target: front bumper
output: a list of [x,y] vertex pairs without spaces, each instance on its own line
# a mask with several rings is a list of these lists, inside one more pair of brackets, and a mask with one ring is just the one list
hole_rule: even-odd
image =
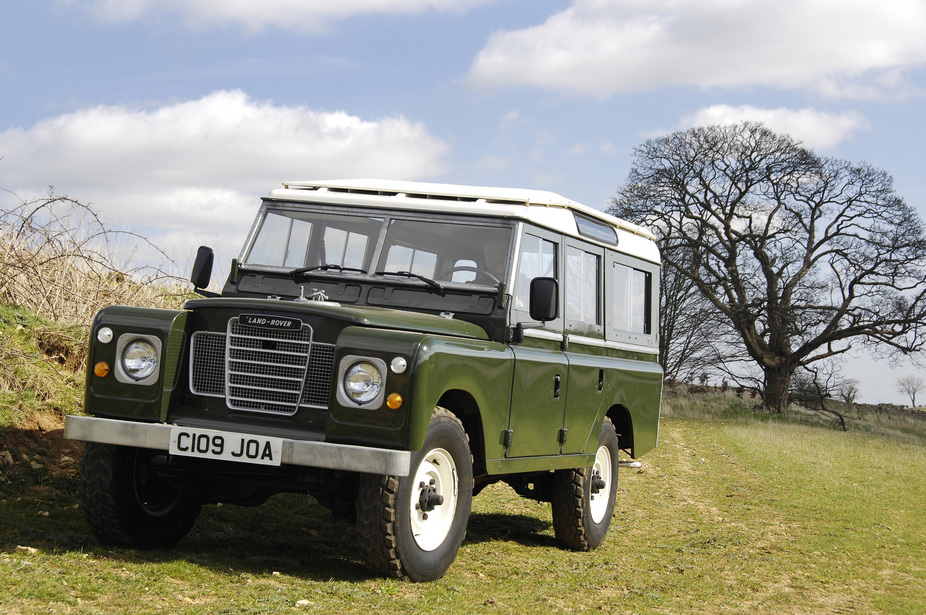
[[[410,452],[360,446],[287,439],[283,438],[282,464],[397,476],[408,476],[410,469]],[[64,436],[69,439],[168,451],[172,424],[148,423],[70,415],[66,419]]]

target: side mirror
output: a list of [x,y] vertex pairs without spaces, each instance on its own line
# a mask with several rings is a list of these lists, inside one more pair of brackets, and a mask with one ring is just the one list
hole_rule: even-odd
[[544,322],[555,320],[558,316],[558,282],[555,278],[543,277],[539,277],[531,280],[530,287],[530,299],[529,312],[532,320]]
[[212,249],[206,246],[199,246],[195,259],[190,280],[196,289],[203,289],[209,285],[211,278],[214,259],[214,253]]

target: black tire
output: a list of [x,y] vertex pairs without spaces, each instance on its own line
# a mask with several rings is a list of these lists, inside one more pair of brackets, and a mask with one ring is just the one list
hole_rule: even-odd
[[158,451],[89,442],[85,446],[80,466],[79,495],[85,516],[95,536],[103,544],[122,547],[148,549],[174,545],[188,533],[201,509],[199,502],[167,484],[151,466],[150,460]]
[[591,467],[554,472],[552,507],[552,513],[555,536],[559,543],[573,550],[586,551],[596,548],[602,544],[610,526],[617,490],[618,466],[618,441],[613,424],[606,418],[602,424],[595,462]]
[[438,407],[432,416],[422,448],[411,455],[410,475],[406,477],[365,474],[360,477],[357,505],[357,524],[359,541],[365,563],[374,573],[417,582],[431,581],[441,578],[455,559],[460,545],[464,539],[471,509],[473,485],[472,458],[467,435],[461,422],[451,412]]

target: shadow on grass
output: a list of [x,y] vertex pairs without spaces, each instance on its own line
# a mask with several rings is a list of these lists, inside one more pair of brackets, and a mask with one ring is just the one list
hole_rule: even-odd
[[541,519],[527,515],[494,513],[473,513],[469,521],[466,539],[464,545],[468,543],[479,543],[495,541],[512,541],[529,547],[548,546],[554,546],[558,545],[552,537],[540,533],[552,527],[550,523]]
[[53,497],[41,493],[0,499],[0,551],[13,551],[20,547],[37,549],[40,553],[82,552],[98,558],[128,563],[157,564],[186,561],[209,569],[218,574],[248,574],[258,576],[279,572],[312,580],[331,580],[360,581],[373,578],[359,559],[354,524],[332,518],[331,514],[308,497],[288,494],[275,496],[259,507],[247,507],[206,505],[190,533],[174,547],[148,550],[128,549],[101,545],[91,533],[78,504],[76,493],[64,498],[60,493]]
[[[361,562],[354,524],[332,514],[310,497],[291,494],[277,495],[261,506],[206,505],[188,537],[172,548],[145,550],[123,549],[101,545],[91,534],[78,503],[77,478],[61,477],[37,485],[30,469],[21,470],[14,483],[0,484],[0,551],[9,552],[21,548],[31,548],[46,554],[86,553],[96,558],[130,564],[166,564],[188,562],[220,574],[264,576],[276,572],[322,582],[332,580],[360,582],[375,578]],[[511,541],[530,547],[555,545],[553,538],[539,533],[549,528],[549,522],[522,514],[472,513],[464,545],[496,541]]]

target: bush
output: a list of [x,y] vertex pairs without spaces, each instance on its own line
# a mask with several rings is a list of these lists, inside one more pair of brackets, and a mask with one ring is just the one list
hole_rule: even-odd
[[[121,304],[172,307],[178,305],[184,297],[180,278],[167,272],[177,266],[159,249],[135,232],[108,229],[92,208],[69,198],[52,195],[42,199],[22,202],[9,210],[0,212],[0,303],[20,306],[52,321],[88,324],[96,312],[106,305]],[[162,257],[163,263],[157,266],[130,264],[129,259],[119,261],[120,244],[146,245]]]

